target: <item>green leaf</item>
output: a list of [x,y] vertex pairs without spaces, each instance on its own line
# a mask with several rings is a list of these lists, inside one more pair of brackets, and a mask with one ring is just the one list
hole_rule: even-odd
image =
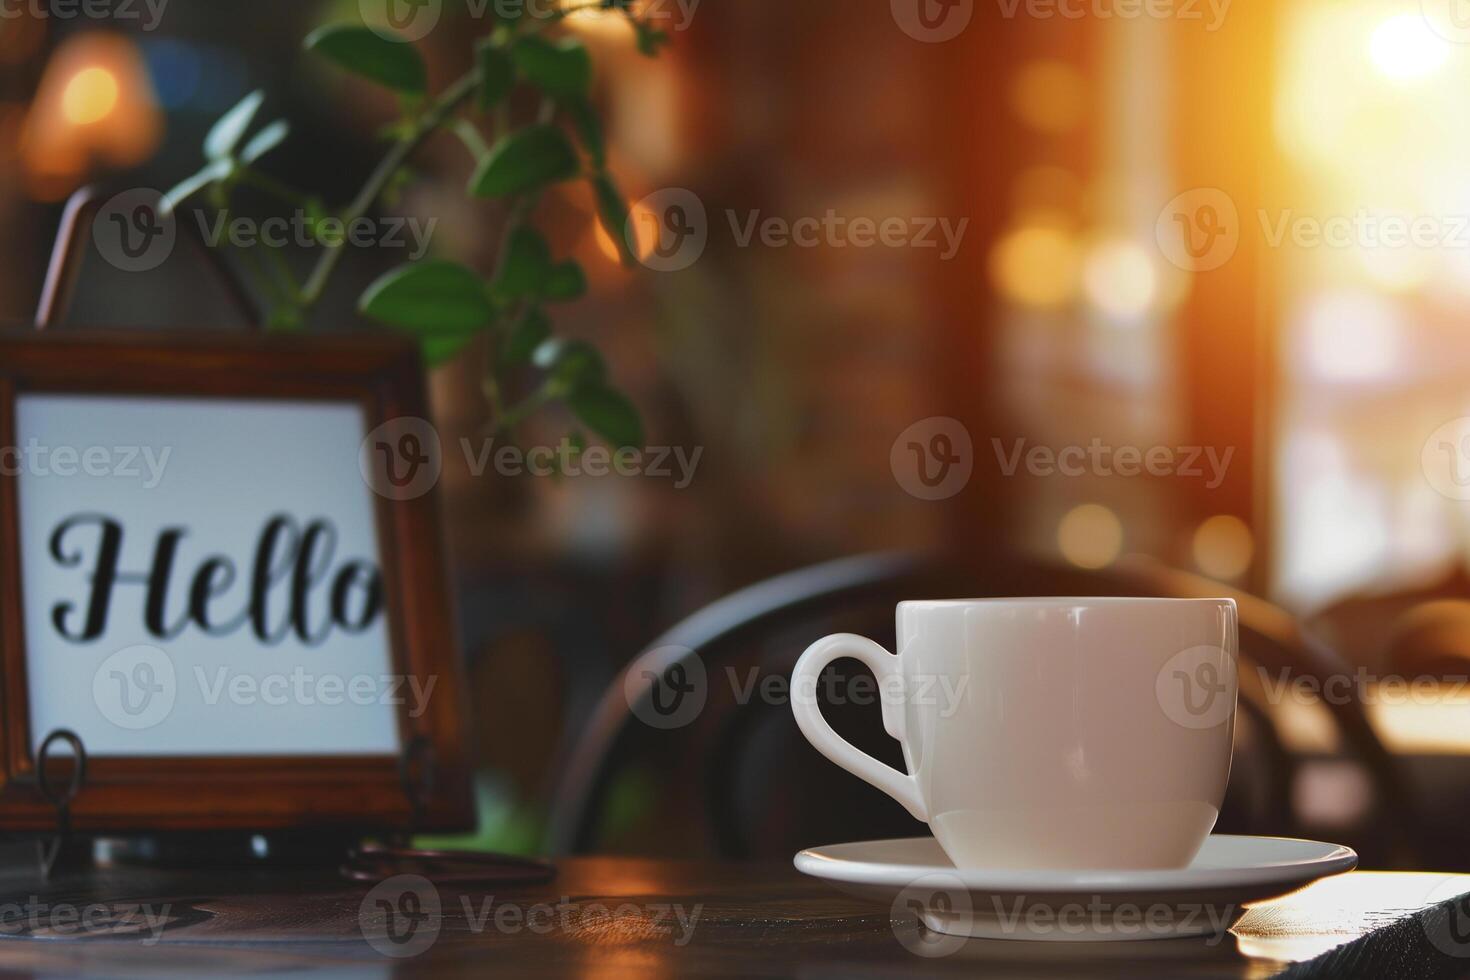
[[329,216],[323,203],[318,197],[311,197],[305,202],[304,213],[304,219],[306,230],[313,240],[319,242],[321,241],[318,232],[320,224]]
[[480,197],[499,197],[521,193],[576,176],[580,166],[577,154],[561,129],[551,125],[535,125],[509,135],[500,140],[479,167],[470,184],[470,193]]
[[234,151],[264,100],[264,91],[256,90],[245,97],[216,121],[206,136],[203,147],[206,158],[212,161],[228,158]]
[[427,73],[422,58],[410,43],[389,40],[366,27],[340,24],[322,27],[310,34],[305,41],[306,48],[336,63],[343,68],[409,96],[421,96],[427,88]]
[[586,276],[580,264],[570,259],[554,267],[545,282],[542,294],[545,298],[555,300],[571,300],[583,296],[587,290]]
[[253,163],[283,142],[289,134],[290,128],[285,120],[278,120],[266,126],[250,139],[240,154],[240,159],[246,163]]
[[592,77],[592,61],[584,44],[576,39],[568,39],[555,44],[538,35],[529,35],[518,40],[511,51],[516,68],[533,84],[558,101],[584,99],[590,90]]
[[551,325],[545,314],[538,309],[531,309],[516,326],[510,337],[503,354],[504,362],[512,365],[528,363],[534,351],[547,340],[551,332]]
[[487,41],[479,45],[477,54],[480,71],[480,81],[477,99],[480,110],[489,110],[510,95],[515,83],[515,69],[510,55],[502,48]]
[[473,333],[463,335],[431,335],[423,337],[421,344],[425,359],[430,366],[436,366],[452,360],[475,338]]
[[551,382],[558,395],[567,394],[587,384],[600,383],[606,375],[605,363],[596,349],[586,342],[553,338],[542,343],[533,353],[533,363],[549,373]]
[[163,195],[160,207],[161,213],[167,214],[175,210],[184,200],[208,186],[229,176],[234,171],[234,162],[227,158],[222,158],[209,163],[200,171],[182,181]]
[[611,239],[616,243],[625,265],[632,265],[638,258],[633,253],[630,237],[637,231],[630,227],[630,211],[622,194],[610,176],[604,172],[596,174],[592,179],[599,220]]
[[579,387],[568,396],[567,403],[580,421],[616,448],[637,448],[643,445],[643,429],[640,416],[636,408],[626,396],[604,384],[594,383]]
[[281,332],[289,332],[301,330],[303,324],[300,311],[290,307],[281,307],[271,312],[268,317],[267,330]]
[[461,335],[473,333],[490,322],[495,313],[480,277],[465,267],[446,261],[426,261],[400,267],[386,274],[370,286],[358,304],[363,314],[398,328],[426,335]]
[[591,104],[585,98],[568,102],[565,107],[572,118],[573,126],[578,138],[597,170],[602,170],[606,162],[605,140],[601,122]]
[[542,236],[529,226],[520,226],[510,235],[492,290],[495,298],[507,302],[529,297],[534,298],[540,296],[553,272],[553,266],[549,247]]
[[513,231],[506,245],[506,250],[491,289],[491,295],[497,302],[508,303],[523,299],[538,301],[542,299],[563,300],[575,299],[585,294],[587,287],[585,273],[575,260],[567,260],[559,264],[553,264],[550,248],[543,237],[531,227],[523,225]]
[[634,24],[637,37],[637,49],[644,55],[648,57],[656,57],[659,53],[661,47],[669,43],[669,36],[667,32],[652,27],[645,22],[635,20]]

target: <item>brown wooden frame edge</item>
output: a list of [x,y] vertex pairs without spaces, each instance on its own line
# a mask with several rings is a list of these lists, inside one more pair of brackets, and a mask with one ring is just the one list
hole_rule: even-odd
[[[24,392],[355,401],[365,406],[368,430],[394,417],[429,417],[423,368],[414,345],[399,337],[375,334],[319,337],[164,331],[100,331],[69,329],[49,334],[0,329],[0,446],[16,445],[16,397]],[[399,759],[388,757],[104,757],[89,759],[86,783],[71,807],[73,826],[84,831],[271,829],[323,827],[382,829],[406,827],[412,812],[400,782]],[[436,493],[398,502],[374,495],[394,671],[438,680],[426,710],[416,719],[399,712],[402,741],[421,734],[433,747],[434,778],[423,797],[418,829],[459,830],[473,825],[462,694]],[[55,827],[55,809],[39,794],[29,734],[16,475],[0,476],[0,830],[35,830]]]

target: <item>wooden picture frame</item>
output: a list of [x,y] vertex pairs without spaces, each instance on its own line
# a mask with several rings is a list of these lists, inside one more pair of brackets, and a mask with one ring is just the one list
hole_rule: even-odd
[[[400,744],[427,746],[433,778],[420,780],[416,808],[403,787],[404,759],[388,756],[88,756],[85,781],[70,808],[71,824],[79,831],[274,830],[291,828],[396,829],[466,830],[473,821],[458,669],[436,495],[431,493],[397,501],[373,494],[388,644],[395,673],[438,680],[436,692],[416,719],[404,708],[396,709]],[[69,329],[52,333],[0,330],[0,447],[17,445],[17,398],[28,393],[349,402],[363,406],[368,431],[395,417],[427,417],[423,369],[414,345],[399,337],[372,335],[310,338],[175,331],[97,331]],[[0,479],[0,831],[35,831],[56,827],[57,810],[40,792],[29,708],[18,478],[7,472]],[[50,764],[69,769],[68,757],[58,755]]]

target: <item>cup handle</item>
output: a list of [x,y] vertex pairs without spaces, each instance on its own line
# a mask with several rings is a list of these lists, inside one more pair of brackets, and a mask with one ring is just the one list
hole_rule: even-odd
[[928,823],[929,817],[916,777],[898,770],[866,754],[838,735],[821,714],[816,697],[818,680],[823,669],[834,660],[849,657],[859,660],[872,670],[877,681],[885,728],[889,735],[903,743],[905,731],[904,705],[901,698],[895,700],[890,693],[895,689],[902,690],[901,658],[890,653],[873,641],[854,634],[834,634],[817,641],[802,654],[793,670],[791,702],[796,721],[804,736],[827,759],[880,789],[901,804],[918,820]]

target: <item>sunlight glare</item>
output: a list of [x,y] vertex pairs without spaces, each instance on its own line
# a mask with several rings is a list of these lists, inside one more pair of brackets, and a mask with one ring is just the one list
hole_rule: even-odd
[[1416,14],[1406,13],[1395,16],[1381,24],[1372,34],[1369,44],[1369,54],[1374,65],[1384,77],[1396,80],[1407,80],[1419,78],[1429,74],[1442,66],[1449,56],[1449,44],[1435,34],[1423,17]]

